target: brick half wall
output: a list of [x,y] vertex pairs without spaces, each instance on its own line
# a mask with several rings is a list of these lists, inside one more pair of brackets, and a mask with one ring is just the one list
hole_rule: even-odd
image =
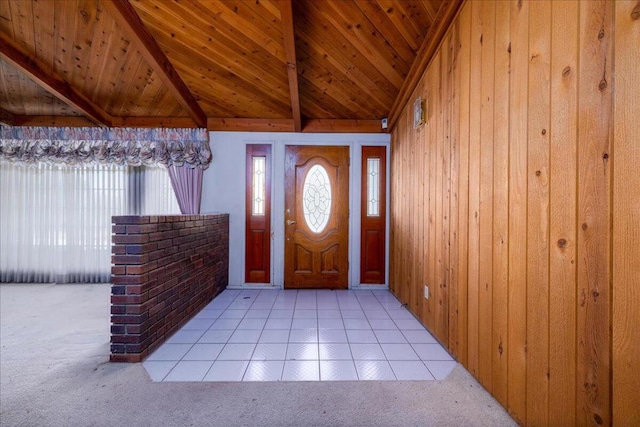
[[140,362],[189,320],[228,285],[229,246],[229,214],[212,215],[134,216],[112,216],[112,244],[111,350],[110,361],[115,362]]

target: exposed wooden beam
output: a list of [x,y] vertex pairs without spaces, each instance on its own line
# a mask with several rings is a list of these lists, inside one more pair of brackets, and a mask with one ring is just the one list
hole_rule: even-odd
[[2,108],[0,108],[0,125],[13,126],[15,125],[15,115],[8,111]]
[[192,128],[196,126],[193,120],[188,117],[123,117],[121,118],[117,118],[115,125],[119,127],[155,128]]
[[305,121],[304,125],[303,132],[308,133],[386,133],[386,130],[382,129],[380,120],[361,120],[339,119],[310,119]]
[[248,118],[209,118],[207,128],[211,131],[235,131],[258,132],[294,132],[294,124],[292,119],[270,119]]
[[392,131],[402,111],[421,78],[422,78],[428,66],[441,43],[445,35],[465,0],[444,0],[439,9],[436,18],[430,28],[420,48],[408,74],[389,113],[389,131]]
[[101,126],[111,126],[113,118],[101,108],[77,90],[61,77],[54,72],[53,68],[32,56],[28,53],[5,34],[0,32],[0,56],[43,88],[62,101],[75,108],[97,124]]
[[122,26],[137,47],[144,58],[160,77],[171,92],[193,120],[198,127],[205,127],[207,123],[207,117],[195,98],[177,72],[154,38],[144,25],[132,5],[126,0],[107,0],[103,4],[110,10],[114,17]]
[[302,129],[302,123],[297,68],[297,63],[295,47],[295,42],[293,22],[292,7],[291,0],[280,0],[279,5],[281,13],[281,19],[283,30],[283,37],[285,52],[287,63],[287,68],[293,120],[294,124],[294,131],[299,133]]
[[16,126],[34,126],[57,127],[88,127],[97,126],[94,122],[82,116],[53,116],[49,115],[39,116],[32,116],[16,115],[14,124]]

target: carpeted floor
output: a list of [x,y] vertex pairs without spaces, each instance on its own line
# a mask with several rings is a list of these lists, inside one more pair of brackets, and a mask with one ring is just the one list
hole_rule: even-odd
[[153,383],[141,364],[116,364],[108,362],[109,342],[109,285],[15,285],[1,284],[0,292],[0,426],[105,426],[109,425],[152,426],[427,426],[507,426],[516,425],[500,405],[459,364],[445,381],[208,383]]

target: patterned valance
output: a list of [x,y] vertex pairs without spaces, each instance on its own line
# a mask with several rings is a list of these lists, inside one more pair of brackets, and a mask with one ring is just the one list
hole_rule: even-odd
[[78,165],[93,163],[137,166],[142,165],[186,166],[191,168],[198,167],[204,169],[208,168],[212,157],[209,145],[209,136],[206,129],[128,128],[64,128],[42,127],[9,127],[1,126],[0,131],[0,160],[16,163],[35,164],[40,162],[58,164]]

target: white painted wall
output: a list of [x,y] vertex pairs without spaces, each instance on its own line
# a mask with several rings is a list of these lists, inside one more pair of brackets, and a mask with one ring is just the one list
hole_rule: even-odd
[[[360,236],[360,206],[361,146],[366,145],[387,145],[387,159],[389,159],[390,134],[324,134],[278,133],[218,132],[210,132],[213,159],[210,166],[204,173],[201,207],[202,213],[230,213],[230,250],[229,287],[247,287],[244,280],[245,226],[245,168],[247,144],[272,144],[272,227],[273,235],[271,252],[272,256],[272,286],[281,288],[283,284],[284,270],[284,182],[285,145],[346,145],[350,147],[351,162],[350,173],[350,219],[349,256],[350,260],[349,285],[351,289],[359,286]],[[389,205],[387,202],[387,255],[388,253],[388,237]],[[387,166],[387,195],[389,195],[389,170]]]

